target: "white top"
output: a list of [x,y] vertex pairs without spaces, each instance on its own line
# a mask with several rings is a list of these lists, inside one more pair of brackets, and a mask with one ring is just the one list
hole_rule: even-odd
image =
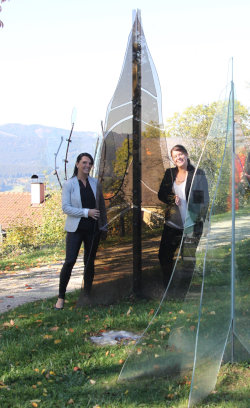
[[184,226],[185,222],[187,209],[187,204],[185,191],[186,185],[186,180],[179,184],[177,184],[174,180],[173,188],[175,195],[177,195],[180,199],[180,203],[178,207],[179,207],[180,212],[183,224]]
[[180,203],[179,208],[184,229],[186,234],[191,234],[192,236],[194,222],[191,218],[189,212],[188,210],[187,212],[188,203],[186,199],[185,189],[186,187],[186,180],[180,184],[177,184],[175,181],[173,185],[173,190],[176,196],[177,194],[180,199]]

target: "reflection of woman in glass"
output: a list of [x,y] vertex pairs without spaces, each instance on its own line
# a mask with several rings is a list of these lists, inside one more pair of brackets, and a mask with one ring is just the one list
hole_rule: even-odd
[[62,199],[62,208],[67,217],[65,227],[67,232],[66,239],[66,258],[60,274],[59,293],[58,299],[55,308],[59,310],[63,308],[65,295],[67,286],[82,243],[84,243],[84,290],[86,294],[90,293],[94,276],[94,262],[100,238],[101,231],[105,231],[107,223],[105,204],[100,184],[96,179],[89,176],[89,173],[93,164],[93,157],[88,153],[81,153],[77,158],[73,175],[63,186]]
[[183,234],[183,232],[193,239],[191,239],[193,247],[196,250],[203,228],[203,223],[205,219],[209,200],[207,182],[204,171],[200,169],[195,170],[188,157],[188,153],[184,146],[180,145],[176,145],[171,150],[171,156],[175,167],[167,169],[161,183],[158,195],[159,200],[166,204],[166,209],[164,229],[162,235],[159,252],[159,258],[162,269],[164,286],[167,287],[171,276],[174,264],[174,255],[176,251],[180,246]]

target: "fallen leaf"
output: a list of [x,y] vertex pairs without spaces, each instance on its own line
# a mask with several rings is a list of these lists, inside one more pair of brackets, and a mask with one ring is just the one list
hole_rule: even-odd
[[0,389],[4,388],[8,388],[8,387],[4,382],[0,381]]
[[42,401],[37,399],[36,400],[32,400],[30,401],[33,407],[36,408],[38,407],[38,403],[39,403]]
[[67,403],[68,405],[73,404],[74,404],[74,401],[71,397]]
[[54,344],[58,344],[62,342],[61,341],[60,339],[55,339],[54,342]]
[[51,328],[50,331],[56,331],[60,328],[57,326],[55,326]]
[[128,316],[131,314],[132,308],[133,307],[129,307],[129,308],[126,314]]
[[3,323],[3,327],[13,327],[15,325],[14,320],[11,319],[10,322],[5,322]]
[[90,383],[93,385],[97,384],[96,383],[96,381],[92,379],[90,379]]
[[151,309],[148,314],[150,315],[154,314],[154,309]]
[[47,334],[42,337],[45,339],[52,339],[53,337],[54,336],[50,335]]
[[82,369],[80,367],[76,366],[73,368],[73,371],[77,372],[75,371],[80,371]]
[[123,358],[122,360],[121,358],[119,361],[119,364],[123,364],[124,362]]

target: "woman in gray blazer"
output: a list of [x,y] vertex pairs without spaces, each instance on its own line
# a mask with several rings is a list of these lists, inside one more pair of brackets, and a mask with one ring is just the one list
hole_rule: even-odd
[[93,157],[88,153],[81,153],[77,158],[72,178],[66,181],[63,187],[62,194],[62,207],[63,211],[67,216],[65,226],[67,232],[66,239],[66,258],[60,273],[59,294],[55,307],[58,310],[63,309],[66,290],[71,274],[74,265],[78,256],[81,245],[84,243],[84,290],[86,294],[90,293],[94,276],[94,263],[101,234],[105,236],[107,232],[107,221],[105,204],[100,183],[95,178],[88,176],[93,164]]

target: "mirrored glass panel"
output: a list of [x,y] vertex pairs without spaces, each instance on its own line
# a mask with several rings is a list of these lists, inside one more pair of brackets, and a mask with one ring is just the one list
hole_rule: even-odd
[[[137,34],[140,44],[141,96],[141,180],[137,180],[141,185],[142,249],[142,293],[151,296],[155,289],[154,278],[160,279],[160,289],[162,295],[163,289],[160,274],[158,253],[161,230],[160,224],[165,216],[161,203],[158,199],[159,186],[165,170],[168,164],[166,144],[163,130],[161,112],[161,94],[159,82],[155,67],[146,42],[139,15],[138,13],[135,17],[129,38],[121,74],[113,96],[108,106],[103,132],[103,136],[99,141],[96,156],[94,174],[101,181],[108,214],[108,238],[102,249],[97,252],[96,269],[93,290],[93,298],[96,302],[118,300],[125,295],[131,294],[133,289],[133,213],[134,203],[133,170],[133,100],[132,79],[133,57],[133,31]],[[100,287],[99,283],[103,281],[105,268],[107,277],[111,283]]]

